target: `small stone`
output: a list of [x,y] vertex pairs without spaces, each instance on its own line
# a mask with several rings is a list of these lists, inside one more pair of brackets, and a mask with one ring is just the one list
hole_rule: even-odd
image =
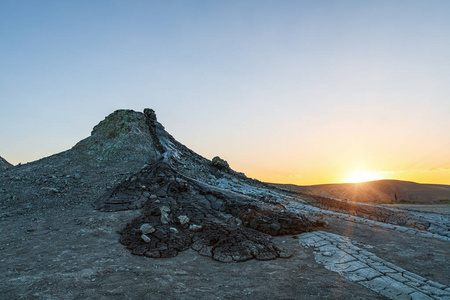
[[189,230],[193,231],[194,232],[198,232],[202,230],[203,228],[203,226],[201,225],[192,224],[189,226]]
[[149,243],[151,240],[147,235],[143,234],[142,233],[141,238],[145,243]]
[[166,224],[169,223],[170,219],[168,213],[170,212],[170,208],[166,206],[162,206],[160,207],[161,215],[161,222],[162,224]]
[[190,220],[189,217],[188,217],[184,215],[179,215],[181,216],[178,216],[179,221],[181,225],[187,224]]
[[328,222],[325,220],[319,219],[321,220],[317,220],[316,222],[316,226],[321,227],[323,227],[328,226]]
[[178,230],[176,228],[172,227],[169,228],[171,232],[177,234],[178,232]]
[[328,252],[323,252],[322,255],[326,257],[331,257],[333,255],[332,252],[330,252],[326,251]]
[[155,228],[151,225],[147,223],[141,225],[140,230],[143,234],[149,234],[155,232]]
[[50,187],[44,187],[40,189],[43,191],[44,191],[48,192],[52,194],[55,194],[61,192],[58,189]]

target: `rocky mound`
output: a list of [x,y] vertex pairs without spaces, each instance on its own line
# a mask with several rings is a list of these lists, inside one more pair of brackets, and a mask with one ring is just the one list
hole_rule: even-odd
[[13,167],[13,165],[8,162],[3,158],[0,155],[0,171],[5,170],[11,167]]
[[[97,208],[104,211],[112,211],[142,208],[140,217],[128,224],[122,232],[120,241],[131,249],[134,254],[152,257],[172,257],[190,247],[202,254],[223,262],[242,261],[250,259],[266,260],[290,256],[284,250],[271,242],[270,235],[294,234],[312,230],[317,224],[300,215],[286,211],[282,205],[271,202],[266,198],[254,194],[265,190],[257,190],[265,185],[247,178],[242,174],[233,171],[225,160],[216,157],[211,162],[196,154],[172,138],[156,120],[153,111],[146,109],[145,115],[154,151],[160,155],[155,161],[149,158],[147,166],[119,183],[99,199]],[[214,179],[219,179],[220,184],[234,182],[236,191],[222,188]]]

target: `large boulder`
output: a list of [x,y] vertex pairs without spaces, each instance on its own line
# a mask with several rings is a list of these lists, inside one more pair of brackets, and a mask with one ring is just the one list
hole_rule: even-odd
[[211,164],[214,167],[218,168],[220,170],[226,171],[230,170],[230,167],[227,161],[217,156],[212,159]]

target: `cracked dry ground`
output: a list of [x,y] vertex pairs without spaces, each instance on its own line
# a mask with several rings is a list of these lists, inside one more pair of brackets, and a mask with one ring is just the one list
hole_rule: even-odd
[[370,252],[354,245],[350,239],[342,236],[321,231],[306,233],[299,236],[302,245],[308,247],[313,247],[317,250],[314,253],[316,262],[322,265],[327,269],[338,273],[350,281],[359,283],[366,287],[392,299],[437,299],[450,298],[450,288],[447,286],[415,274],[382,259]]
[[[328,270],[316,261],[313,247],[305,248],[295,236],[273,237],[274,244],[281,245],[292,253],[292,258],[267,261],[251,260],[239,263],[222,263],[200,255],[192,250],[187,250],[170,259],[155,259],[133,255],[122,245],[117,242],[119,235],[116,231],[123,228],[123,224],[139,217],[140,211],[125,211],[105,213],[94,210],[87,204],[80,203],[76,205],[65,205],[61,208],[51,207],[44,213],[39,210],[1,220],[0,228],[1,252],[0,293],[4,299],[93,299],[108,298],[193,299],[386,299],[386,297],[333,271]],[[450,278],[447,265],[450,260],[447,242],[429,238],[413,236],[392,230],[333,219],[329,219],[330,226],[324,229],[329,232],[350,238],[353,244],[398,267],[437,283],[449,286]]]

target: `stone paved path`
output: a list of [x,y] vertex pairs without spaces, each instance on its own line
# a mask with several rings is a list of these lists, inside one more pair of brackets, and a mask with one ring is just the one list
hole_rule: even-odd
[[327,269],[338,273],[349,280],[360,284],[391,299],[450,299],[450,287],[427,279],[401,268],[378,257],[374,254],[358,247],[352,244],[348,238],[334,234],[321,231],[316,231],[302,234],[298,236],[300,243],[305,247],[314,247],[316,251],[314,253],[316,262],[322,265]]

